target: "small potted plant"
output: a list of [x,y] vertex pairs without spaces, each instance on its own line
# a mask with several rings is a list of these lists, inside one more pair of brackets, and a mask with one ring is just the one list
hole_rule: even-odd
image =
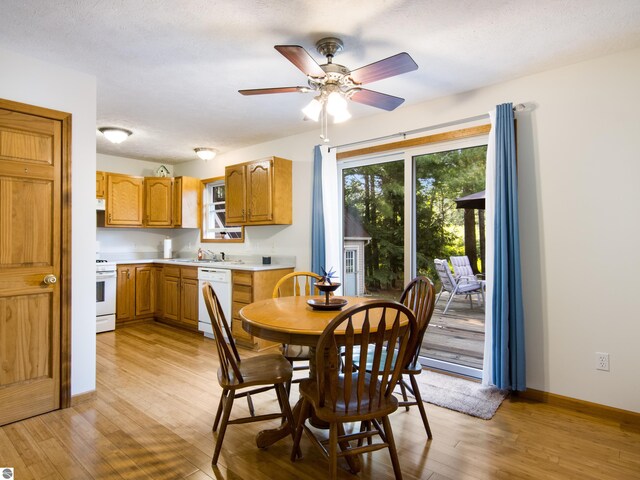
[[322,276],[321,280],[315,283],[316,288],[321,291],[325,293],[325,302],[328,306],[330,303],[329,297],[331,292],[335,291],[341,284],[336,282],[332,282],[332,278],[336,276],[334,269],[325,270],[322,266],[321,268],[322,272]]
[[332,268],[327,271],[322,267],[321,266],[322,273],[322,277],[319,283],[326,285],[333,285],[332,281],[330,280],[335,276],[335,272]]

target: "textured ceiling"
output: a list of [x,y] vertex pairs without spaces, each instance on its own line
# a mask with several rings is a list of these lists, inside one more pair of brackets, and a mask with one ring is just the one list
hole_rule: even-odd
[[[199,146],[215,147],[221,152],[317,128],[317,124],[303,121],[300,109],[312,98],[311,94],[290,94],[244,97],[236,92],[240,89],[305,85],[305,76],[272,47],[277,44],[296,44],[305,47],[319,63],[325,63],[313,46],[323,36],[338,36],[344,41],[345,49],[334,61],[353,69],[406,50],[419,66],[419,70],[368,85],[371,89],[406,98],[406,105],[472,89],[640,45],[640,0],[482,0],[326,0],[319,2],[300,0],[128,0],[57,0],[1,0],[0,47],[97,76],[97,127],[114,125],[130,129],[135,134],[121,145],[111,145],[99,134],[96,142],[100,153],[177,163],[194,159],[193,148]],[[355,118],[383,112],[367,106],[350,104]]]

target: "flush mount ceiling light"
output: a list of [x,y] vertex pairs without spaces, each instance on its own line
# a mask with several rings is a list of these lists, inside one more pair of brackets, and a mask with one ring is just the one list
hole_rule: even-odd
[[103,135],[106,139],[115,144],[121,143],[129,137],[134,132],[122,128],[114,127],[102,127],[98,129]]
[[339,38],[327,37],[316,42],[316,50],[327,58],[327,63],[319,65],[302,46],[294,45],[275,45],[276,49],[307,76],[308,86],[303,86],[239,90],[242,95],[254,95],[297,92],[302,93],[314,92],[318,95],[302,110],[306,118],[321,122],[321,137],[325,142],[329,141],[327,130],[328,116],[332,117],[334,123],[346,121],[351,117],[347,107],[349,100],[389,111],[393,110],[403,103],[405,99],[362,88],[362,85],[412,71],[419,68],[408,53],[403,52],[352,71],[345,66],[333,63],[334,54],[343,49],[343,43]]
[[200,159],[206,161],[211,160],[216,157],[217,152],[214,148],[210,148],[199,147],[194,149],[194,150],[196,154]]

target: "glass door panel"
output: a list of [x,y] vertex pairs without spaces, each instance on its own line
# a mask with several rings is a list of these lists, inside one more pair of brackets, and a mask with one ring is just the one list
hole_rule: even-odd
[[362,278],[364,288],[362,294],[398,300],[404,286],[404,225],[405,221],[404,196],[404,160],[397,160],[358,166],[346,166],[342,168],[343,219],[344,245],[345,250],[361,251],[361,258],[356,260],[363,266],[362,270],[348,262],[352,257],[355,262],[357,255],[349,253],[345,260],[345,266],[350,268],[350,272],[343,272],[342,278],[347,279],[356,286]]
[[[417,274],[426,276],[434,281],[437,293],[441,291],[442,283],[435,269],[434,259],[445,259],[451,268],[450,256],[468,256],[474,274],[482,274],[484,267],[484,208],[457,208],[456,199],[467,195],[484,191],[485,179],[486,146],[478,146],[414,156],[415,187],[415,262]],[[475,296],[470,304],[469,296],[455,295],[445,315],[444,310],[451,296],[450,292],[444,291],[438,301],[431,321],[423,342],[422,353],[428,365],[478,377],[482,368],[484,345],[484,305],[480,304]],[[466,281],[473,282],[475,278],[471,277]]]

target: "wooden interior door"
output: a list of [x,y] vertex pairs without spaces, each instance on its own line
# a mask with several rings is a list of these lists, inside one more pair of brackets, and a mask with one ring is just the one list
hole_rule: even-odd
[[63,225],[67,225],[62,208],[63,151],[68,147],[63,138],[63,128],[69,127],[61,120],[24,112],[51,112],[44,109],[26,106],[21,112],[3,108],[13,102],[0,101],[0,425],[61,408],[61,381],[68,382],[61,374],[61,284],[66,286],[68,279],[60,279],[63,272],[61,260]]

